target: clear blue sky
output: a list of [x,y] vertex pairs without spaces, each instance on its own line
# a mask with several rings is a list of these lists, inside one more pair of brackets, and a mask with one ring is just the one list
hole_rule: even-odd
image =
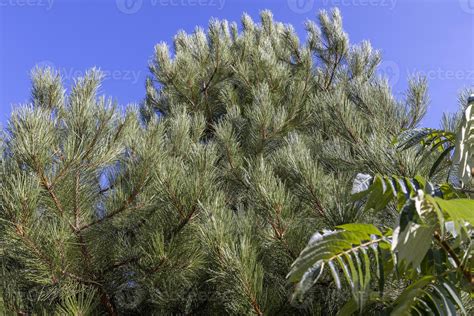
[[353,44],[368,38],[383,54],[384,62],[380,70],[389,77],[396,96],[402,97],[409,75],[417,72],[427,75],[430,83],[431,106],[423,125],[436,127],[443,111],[454,111],[457,107],[457,92],[464,87],[474,87],[474,0],[93,0],[0,0],[0,123],[5,123],[14,105],[28,102],[30,86],[29,72],[36,64],[53,65],[63,73],[66,85],[70,85],[74,76],[81,75],[90,67],[97,66],[108,73],[101,92],[113,97],[121,104],[139,102],[144,96],[144,81],[148,74],[147,65],[155,44],[162,41],[170,42],[177,31],[183,29],[191,33],[196,25],[206,26],[211,17],[239,21],[242,13],[247,12],[256,20],[261,9],[272,9],[276,20],[292,24],[301,36],[305,38],[303,23],[307,19],[314,19],[317,11],[324,8],[339,7],[343,15],[345,28]]

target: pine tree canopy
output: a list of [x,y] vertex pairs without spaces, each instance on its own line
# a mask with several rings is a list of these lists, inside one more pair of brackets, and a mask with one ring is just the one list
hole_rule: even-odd
[[[170,49],[166,43],[156,45],[142,103],[121,108],[113,99],[100,96],[101,71],[93,69],[66,91],[59,73],[50,68],[32,71],[31,103],[16,107],[0,139],[0,313],[24,315],[327,315],[359,313],[402,313],[410,307],[425,312],[411,304],[420,292],[435,298],[425,305],[446,316],[444,305],[453,313],[470,311],[467,282],[436,287],[429,275],[416,273],[430,262],[412,255],[418,251],[445,258],[436,269],[448,272],[449,264],[471,274],[473,246],[463,239],[454,246],[436,228],[415,222],[413,215],[425,205],[451,210],[453,201],[432,196],[419,190],[443,182],[451,175],[457,127],[463,122],[461,115],[444,118],[443,130],[422,129],[418,126],[428,107],[427,82],[424,78],[411,78],[404,99],[394,98],[387,80],[376,74],[382,56],[367,42],[352,45],[343,29],[339,10],[319,13],[317,22],[306,22],[307,39],[301,42],[291,26],[274,21],[271,12],[262,11],[259,24],[244,14],[240,25],[212,19],[207,30],[198,28],[191,34],[178,32]],[[468,213],[450,213],[458,236],[472,236],[472,222],[456,222]],[[398,180],[418,179],[418,186],[397,187],[386,193],[392,175]],[[437,250],[469,249],[459,262],[448,261],[446,253]],[[407,251],[401,240],[412,232],[421,241]],[[397,261],[386,253],[392,248],[411,270],[396,270]],[[385,272],[375,267],[372,277],[368,277],[374,259],[385,264]],[[451,194],[469,202],[469,193],[451,190]],[[346,249],[359,245],[361,255],[353,255]],[[436,232],[441,245],[429,247]],[[469,155],[464,151],[457,154],[468,165]],[[342,281],[344,274],[350,282],[359,274],[357,283]],[[345,254],[326,256],[336,249]],[[435,303],[437,296],[444,299],[439,306]],[[435,290],[423,288],[431,284]]]

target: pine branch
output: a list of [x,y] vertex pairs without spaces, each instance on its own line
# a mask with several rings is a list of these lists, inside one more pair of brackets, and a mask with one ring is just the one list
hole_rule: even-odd
[[105,306],[109,316],[117,316],[119,315],[109,295],[104,291],[102,287],[98,290],[101,292],[101,295],[100,299],[103,306]]
[[331,72],[330,77],[326,85],[325,90],[328,91],[332,84],[334,77],[335,74],[338,66],[341,60],[342,60],[342,56],[339,57],[336,51],[335,56],[335,61]]
[[119,208],[109,213],[103,217],[96,220],[90,223],[86,224],[82,226],[78,229],[79,232],[84,230],[101,223],[118,215],[127,210],[129,207],[135,200],[144,186],[146,181],[145,178],[147,177],[145,173],[142,178],[139,185],[138,184],[134,190],[133,190],[129,196],[122,204]]
[[[82,254],[84,259],[85,265],[85,270],[87,274],[91,274],[94,279],[102,279],[101,275],[97,276],[96,275],[92,266],[92,257],[88,248],[85,240],[79,228],[79,215],[80,213],[78,201],[79,192],[80,176],[77,170],[76,175],[74,195],[74,205],[75,227],[73,228],[73,232],[78,239]],[[101,294],[101,302],[108,312],[109,316],[113,316],[118,315],[116,308],[113,303],[102,284],[92,281]]]
[[177,227],[175,228],[171,234],[171,238],[179,233],[189,222],[193,217],[197,209],[196,205],[194,205],[191,210],[185,218],[181,220]]
[[[15,231],[17,235],[29,249],[33,251],[39,259],[41,259],[49,268],[52,272],[55,270],[53,261],[44,253],[38,248],[33,240],[26,234],[25,230],[21,224],[15,224]],[[71,278],[84,284],[92,285],[96,285],[96,286],[100,285],[100,284],[92,280],[85,279],[75,274],[68,271],[64,268],[61,268],[60,272],[63,275]],[[53,283],[56,283],[58,280],[53,277]]]
[[140,256],[136,256],[134,257],[128,258],[124,260],[117,262],[106,268],[101,271],[101,274],[104,275],[116,269],[121,267],[126,266],[133,263],[137,263],[141,258]]
[[40,177],[42,186],[45,188],[52,199],[61,217],[64,215],[64,211],[62,206],[60,202],[53,189],[49,183],[44,173],[44,171],[43,173],[39,167],[37,171]]
[[244,285],[244,289],[246,293],[246,294],[250,300],[251,305],[255,314],[259,316],[263,316],[263,312],[255,296],[253,295],[251,290],[248,284],[245,281]]
[[183,97],[192,105],[195,110],[197,107],[196,103],[191,99],[184,93],[181,91],[175,83],[174,80],[174,78],[172,77],[167,76],[167,78],[166,78],[171,84],[176,91]]

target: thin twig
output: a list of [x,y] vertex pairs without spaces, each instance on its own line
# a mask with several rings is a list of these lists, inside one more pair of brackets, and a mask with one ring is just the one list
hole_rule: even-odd
[[435,232],[434,235],[435,240],[439,243],[442,248],[448,253],[455,263],[457,267],[462,273],[467,280],[471,285],[472,286],[474,286],[474,278],[471,273],[469,269],[470,268],[465,267],[464,265],[455,252],[451,247],[448,242],[442,239],[438,232]]

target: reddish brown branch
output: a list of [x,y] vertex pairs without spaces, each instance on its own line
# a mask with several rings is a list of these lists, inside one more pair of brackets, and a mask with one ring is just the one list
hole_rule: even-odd
[[455,263],[457,268],[460,270],[466,279],[471,285],[472,286],[474,286],[474,277],[471,273],[468,267],[465,267],[455,252],[451,247],[448,242],[442,239],[438,232],[435,232],[434,235],[435,240],[439,243],[442,248],[448,253]]
[[138,189],[133,191],[130,195],[118,209],[109,213],[103,217],[96,220],[90,223],[86,224],[82,226],[77,230],[82,231],[88,228],[97,224],[101,223],[106,220],[116,216],[126,210],[130,204],[134,201],[139,192],[138,193]]

